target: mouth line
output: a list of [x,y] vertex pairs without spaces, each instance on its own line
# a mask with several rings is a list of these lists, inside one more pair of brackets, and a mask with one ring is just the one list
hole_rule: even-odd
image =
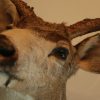
[[[4,73],[8,76],[8,78],[4,84],[5,87],[7,88],[11,82],[13,80],[22,81],[24,80],[17,77],[17,76],[9,72],[5,72],[7,71],[3,72]],[[0,70],[0,72],[1,72],[1,71]]]

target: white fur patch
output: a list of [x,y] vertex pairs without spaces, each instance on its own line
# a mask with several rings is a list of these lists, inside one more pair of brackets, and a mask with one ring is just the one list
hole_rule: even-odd
[[4,85],[8,79],[9,77],[4,73],[0,72],[0,87],[5,87],[5,85]]

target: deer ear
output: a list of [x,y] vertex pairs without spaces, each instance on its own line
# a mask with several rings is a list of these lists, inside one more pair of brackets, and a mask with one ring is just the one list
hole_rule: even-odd
[[16,24],[18,22],[19,18],[19,16],[15,6],[11,1],[12,0],[1,0],[0,3],[0,28],[2,28],[11,24]]
[[79,59],[79,64],[80,68],[84,69],[85,70],[93,72],[100,73],[100,34],[98,33],[97,35],[90,37],[86,39],[77,45],[76,46],[77,52],[79,56],[80,60]]

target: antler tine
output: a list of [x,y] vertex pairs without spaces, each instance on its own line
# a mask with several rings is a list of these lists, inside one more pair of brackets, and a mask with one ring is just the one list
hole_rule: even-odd
[[88,33],[91,32],[99,31],[100,29],[100,18],[95,18],[97,19],[85,19],[72,25],[68,27],[66,28],[68,28],[68,32],[70,35],[71,39],[75,38],[75,37],[83,35]]
[[35,13],[33,11],[33,7],[28,6],[27,3],[23,2],[25,1],[19,0],[11,0],[15,5],[18,11],[19,15],[24,17],[25,16],[32,16],[36,17]]

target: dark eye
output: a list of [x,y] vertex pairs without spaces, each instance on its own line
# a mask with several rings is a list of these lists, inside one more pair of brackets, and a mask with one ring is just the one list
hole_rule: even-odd
[[63,60],[65,60],[67,57],[69,53],[68,49],[63,47],[58,47],[52,50],[52,52],[47,56],[55,56]]

